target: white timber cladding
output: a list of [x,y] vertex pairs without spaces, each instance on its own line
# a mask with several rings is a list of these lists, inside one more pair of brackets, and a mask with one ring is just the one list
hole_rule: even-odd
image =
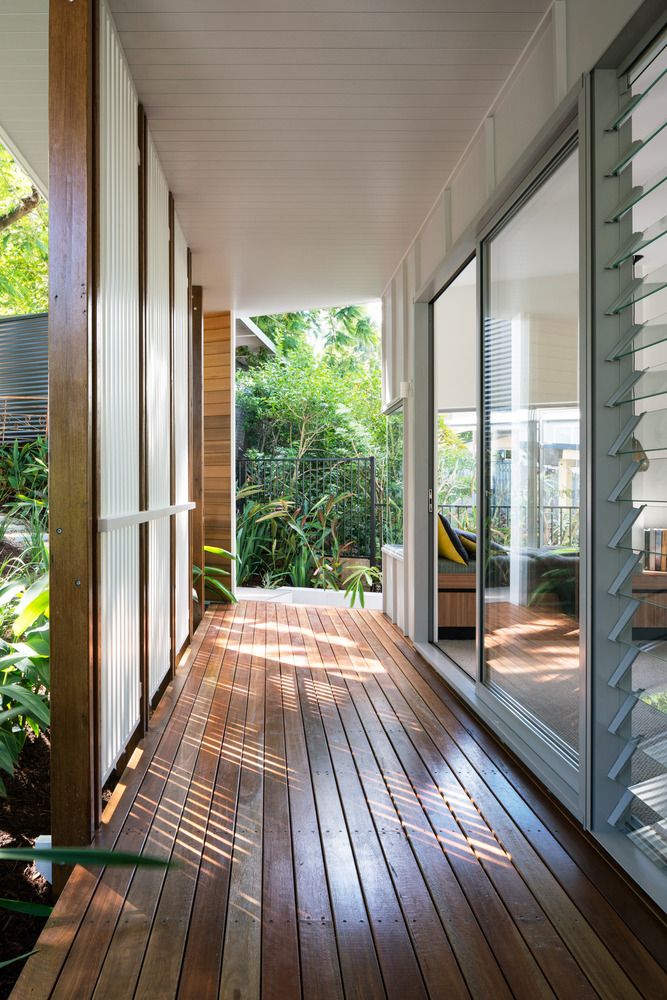
[[[106,4],[102,2],[99,9],[99,136],[99,274],[97,300],[97,408],[99,517],[108,518],[136,513],[139,507],[139,297],[137,148],[137,96]],[[139,528],[134,526],[114,529],[100,534],[99,561],[100,650],[100,762],[102,782],[107,778],[140,719]]]
[[[189,502],[189,379],[188,266],[187,245],[177,217],[174,226],[174,310],[173,333],[173,415],[175,504]],[[176,581],[176,650],[180,649],[187,639],[189,632],[189,606],[191,586],[189,560],[189,513],[185,511],[176,515],[176,557],[175,561]]]
[[[146,222],[147,246],[146,277],[146,398],[148,508],[155,511],[167,509],[171,503],[170,373],[169,200],[168,186],[149,130],[146,145],[146,171],[147,177]],[[148,523],[148,649],[150,698],[154,696],[170,668],[171,632],[170,601],[170,517],[166,514]]]

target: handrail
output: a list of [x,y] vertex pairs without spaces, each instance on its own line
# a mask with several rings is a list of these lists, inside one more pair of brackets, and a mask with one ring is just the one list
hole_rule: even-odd
[[140,511],[129,514],[98,518],[97,523],[97,533],[105,533],[141,524],[194,509],[198,506],[194,502],[188,502],[166,507]]

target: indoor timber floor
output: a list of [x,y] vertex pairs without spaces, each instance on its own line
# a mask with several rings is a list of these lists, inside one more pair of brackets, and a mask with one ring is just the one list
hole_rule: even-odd
[[380,613],[250,602],[210,611],[106,810],[98,844],[169,857],[178,863],[166,870],[113,868],[97,874],[76,868],[12,996],[22,998],[235,998],[401,1000],[473,998],[655,998],[667,996],[665,925],[576,827],[462,706],[398,631]]

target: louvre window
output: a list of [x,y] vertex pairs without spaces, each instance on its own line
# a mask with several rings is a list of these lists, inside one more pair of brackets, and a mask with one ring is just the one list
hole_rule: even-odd
[[619,272],[619,295],[605,306],[608,315],[619,315],[624,333],[607,359],[618,367],[618,388],[606,402],[609,407],[620,408],[622,430],[609,452],[622,458],[620,479],[608,499],[618,506],[618,528],[609,544],[628,554],[608,592],[617,603],[618,619],[609,637],[620,645],[619,665],[608,683],[620,690],[619,708],[607,726],[618,739],[618,755],[608,776],[618,783],[619,796],[608,820],[657,863],[667,867],[667,37],[663,37],[622,79],[622,110],[607,127],[619,134],[621,156],[607,167],[606,177],[618,179],[622,194],[606,222],[619,227],[619,249],[606,266]]

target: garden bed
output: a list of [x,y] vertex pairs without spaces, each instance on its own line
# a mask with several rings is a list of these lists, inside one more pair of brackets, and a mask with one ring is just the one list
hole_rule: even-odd
[[[33,847],[36,836],[50,832],[50,790],[49,783],[50,745],[47,733],[42,732],[36,739],[31,733],[26,740],[14,776],[6,776],[7,799],[0,799],[0,847]],[[23,861],[12,862],[2,861],[0,865],[0,896],[33,903],[52,904],[51,887],[37,871],[34,865]],[[32,951],[44,924],[44,919],[0,909],[0,961]],[[0,999],[8,997],[20,973],[23,963],[15,963],[0,969]]]

